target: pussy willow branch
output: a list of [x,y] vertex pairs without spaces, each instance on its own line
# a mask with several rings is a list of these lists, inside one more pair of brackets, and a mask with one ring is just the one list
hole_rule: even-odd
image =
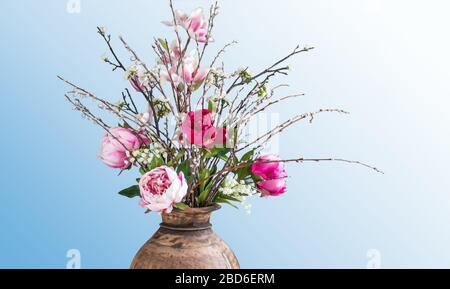
[[[218,10],[219,8],[217,0],[213,5],[210,6],[209,19],[208,18],[207,32],[205,36],[206,39],[201,52],[200,52],[198,40],[196,38],[195,40],[197,47],[198,59],[198,63],[196,69],[198,71],[202,62],[206,49],[209,44],[212,32],[214,26],[214,22],[215,18],[218,14]],[[202,103],[202,107],[204,107],[204,100],[205,96],[203,93],[200,98]],[[191,94],[190,92],[188,93],[189,97],[189,102],[190,104]],[[209,67],[212,68],[212,66]]]
[[[165,68],[168,75],[170,85],[171,85],[174,101],[178,112],[181,112],[181,109],[180,100],[178,96],[177,88],[175,86],[174,81],[172,77],[172,72],[171,74],[169,66],[168,64],[164,57],[165,52],[157,40],[155,40],[153,45],[152,46],[153,49],[155,53],[161,61]],[[170,54],[170,51],[166,53]]]
[[[128,89],[126,88],[125,87],[126,95],[123,91],[122,94],[122,98],[124,102],[124,103],[128,110],[136,114],[138,114],[139,113],[137,108],[131,95]],[[130,101],[129,103],[127,99],[127,97]],[[130,104],[131,102],[131,106]]]
[[[115,105],[96,96],[92,93],[63,78],[59,75],[58,78],[75,89],[82,92],[83,94],[104,105],[108,110],[112,112],[120,118],[123,118],[137,125],[141,125],[143,124],[135,119],[135,115],[123,110],[120,110],[117,105]],[[167,149],[167,145],[153,129],[147,124],[144,125],[148,130],[153,138],[163,147]],[[126,114],[126,115],[119,114],[119,110],[120,111]]]
[[224,47],[220,50],[218,52],[211,63],[209,67],[213,68],[214,65],[221,55],[225,53],[227,49],[233,45],[238,43],[238,42],[234,40],[230,42],[223,46]]
[[282,97],[276,100],[272,101],[268,103],[264,106],[260,108],[258,107],[260,106],[256,106],[246,114],[243,116],[242,121],[244,123],[253,116],[259,113],[264,111],[269,107],[285,100],[292,98],[300,97],[306,95],[303,93],[299,93],[301,94],[295,94]]
[[123,69],[121,70],[126,71],[126,69],[121,62],[117,56],[115,52],[110,43],[111,39],[111,37],[110,35],[106,35],[104,31],[99,27],[97,27],[98,32],[102,37],[107,44],[108,47],[111,53],[115,59],[117,63],[118,64],[111,63],[113,62],[107,62],[109,63],[116,66],[114,70],[118,68]]
[[[356,161],[339,158],[308,158],[301,157],[297,158],[287,159],[282,160],[262,161],[252,161],[241,163],[231,167],[224,167],[222,170],[211,175],[202,182],[207,181],[212,178],[232,172],[233,172],[241,168],[249,167],[255,164],[259,164],[280,162],[285,163],[294,162],[298,163],[309,162],[316,162],[329,161],[342,162],[352,164],[360,165],[369,169],[373,170],[378,173],[384,174],[384,172],[379,169],[375,167],[359,161]],[[217,190],[209,194],[207,200],[207,204],[210,204],[214,199],[218,192]]]
[[[307,52],[315,48],[313,47],[306,47],[302,49],[298,49],[300,48],[299,44],[291,53],[279,60],[269,67],[252,77],[251,80],[254,80],[263,75],[269,73],[273,73],[273,68],[295,55],[303,52]],[[237,78],[235,82],[227,89],[226,93],[228,94],[233,89],[236,87],[246,84],[247,83],[243,80],[239,81],[241,82],[236,81],[240,78]]]
[[174,29],[179,45],[181,45],[181,38],[178,29],[178,24],[175,10],[173,4],[172,0],[169,0],[169,6],[172,14],[173,22],[174,26],[173,24]]
[[128,44],[124,39],[124,38],[120,36],[119,38],[122,43],[127,50],[131,53],[133,57],[145,70],[147,74],[151,77],[155,84],[157,89],[166,100],[169,106],[171,111],[177,120],[179,119],[178,114],[172,105],[164,91],[159,80],[157,78],[148,68],[145,63],[141,60],[137,54]]
[[[85,106],[77,98],[74,100],[66,94],[65,93],[65,98],[73,105],[75,109],[79,111],[85,116],[91,120],[96,124],[106,131],[106,133],[117,141],[124,149],[128,151],[128,149],[124,143],[117,137],[113,134],[110,133],[110,127],[100,118],[96,116]],[[141,166],[145,165],[138,160],[135,161]]]
[[[111,45],[111,37],[110,35],[106,35],[103,30],[99,27],[97,27],[98,31],[98,32],[102,37],[106,43],[110,51],[115,59],[117,63],[118,64],[116,64],[112,62],[107,59],[104,61],[114,66],[113,71],[117,69],[117,68],[121,68],[124,72],[126,69],[116,54],[114,50]],[[142,90],[140,90],[140,92],[149,103],[151,107],[154,118],[157,133],[159,136],[159,125],[158,121],[156,117],[156,112],[152,104],[152,95],[148,95]],[[128,90],[127,91],[128,95],[134,107],[135,107],[136,113],[138,113],[133,101],[133,100]],[[135,79],[131,79],[131,80],[136,87],[140,86]],[[126,104],[127,102],[124,96],[124,100]],[[131,108],[130,111],[132,111]],[[136,58],[137,54],[135,57]]]
[[[288,127],[301,120],[305,119],[309,117],[311,123],[314,117],[314,116],[320,113],[327,112],[335,112],[345,114],[350,114],[344,110],[338,109],[321,109],[314,112],[310,112],[298,115],[295,117],[288,120],[277,126],[261,136],[242,147],[237,150],[238,152],[246,148],[259,142],[265,143],[269,141],[273,136],[281,132]],[[257,145],[255,149],[258,147],[262,145]]]

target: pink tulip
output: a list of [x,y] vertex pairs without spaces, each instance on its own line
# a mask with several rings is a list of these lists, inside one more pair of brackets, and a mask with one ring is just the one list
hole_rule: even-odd
[[164,212],[169,214],[173,209],[174,205],[181,202],[187,192],[188,187],[182,171],[177,175],[175,170],[166,166],[161,166],[148,172],[142,176],[139,183],[141,198],[140,202],[141,206],[153,211],[160,213]]
[[286,181],[287,174],[286,173],[283,162],[279,162],[280,158],[277,156],[272,154],[268,154],[263,156],[256,159],[254,164],[251,166],[251,170],[252,174],[262,179],[257,182],[257,186],[263,196],[277,196],[285,193],[287,188]]
[[149,142],[148,138],[127,128],[118,127],[110,129],[108,133],[103,137],[101,145],[101,149],[99,155],[100,159],[108,166],[114,168],[127,169],[132,165],[128,160],[127,153],[125,152],[138,149],[144,144],[148,144]]

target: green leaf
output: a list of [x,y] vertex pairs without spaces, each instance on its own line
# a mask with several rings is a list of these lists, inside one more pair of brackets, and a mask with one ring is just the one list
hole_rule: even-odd
[[190,175],[191,173],[190,169],[190,165],[189,160],[186,160],[180,164],[177,169],[177,172],[183,172],[184,176],[186,177]]
[[152,160],[147,166],[148,169],[151,170],[160,166],[164,164],[164,160],[160,157],[158,156],[154,156],[152,159]]
[[181,210],[184,210],[189,207],[189,206],[183,203],[176,203],[178,204],[174,204],[174,207]]
[[202,204],[203,204],[203,203],[206,199],[208,195],[209,190],[208,192],[208,190],[203,190],[200,194],[198,198],[199,203]]
[[185,150],[184,149],[180,149],[177,154],[175,158],[177,162],[178,161],[181,160],[181,159],[184,155],[185,154]]
[[224,203],[229,205],[235,208],[235,209],[239,209],[236,205],[227,200],[222,200],[222,199],[218,201],[215,202],[218,203]]
[[145,167],[141,167],[140,166],[139,171],[142,175],[146,173],[147,171]]
[[243,180],[249,176],[251,176],[251,170],[249,166],[247,166],[245,167],[239,168],[239,169],[235,171],[235,175],[236,174],[239,181],[242,180]]
[[167,41],[164,39],[159,38],[158,40],[163,49],[167,52],[170,52],[169,46]]
[[245,162],[249,160],[253,157],[254,151],[255,150],[251,150],[249,151],[243,155],[240,161],[241,162]]
[[215,103],[211,100],[208,100],[208,109],[210,112],[214,112],[216,111],[216,107]]
[[203,83],[206,78],[206,76],[204,79],[192,86],[192,90],[193,92],[197,90],[201,87]]
[[241,202],[240,200],[231,196],[225,195],[221,193],[218,193],[214,199],[214,202],[217,203],[224,203],[229,205],[237,209],[239,208],[234,204],[231,202]]
[[232,196],[231,196],[223,194],[220,194],[219,197],[220,199],[224,199],[236,202],[240,202],[242,201],[237,198]]
[[120,191],[119,194],[129,198],[131,198],[135,197],[140,196],[140,190],[138,185],[134,185]]
[[216,147],[218,148],[213,148],[210,150],[205,150],[205,154],[204,157],[207,158],[219,157],[219,158],[227,160],[226,159],[226,155],[229,153],[230,149],[228,148],[222,148]]

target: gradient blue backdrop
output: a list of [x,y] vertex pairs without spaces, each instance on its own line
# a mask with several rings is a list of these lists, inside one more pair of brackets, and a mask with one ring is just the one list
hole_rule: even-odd
[[[336,107],[351,111],[351,116],[321,115],[311,124],[303,123],[286,131],[280,141],[281,154],[286,157],[343,157],[373,163],[387,171],[384,176],[358,166],[335,163],[288,165],[289,191],[283,197],[253,201],[253,215],[227,207],[214,215],[214,228],[235,251],[243,268],[342,268],[366,268],[368,250],[376,248],[381,258],[381,267],[450,267],[449,188],[449,74],[448,1],[389,1],[375,0],[311,1],[263,0],[253,1],[223,0],[215,32],[216,42],[209,51],[215,51],[232,39],[240,42],[225,55],[226,64],[229,70],[248,65],[256,71],[289,52],[297,43],[315,46],[316,50],[292,60],[293,73],[281,81],[293,83],[286,93],[305,92],[305,97],[275,109],[284,119],[291,115],[324,107]],[[0,268],[66,268],[68,249],[79,249],[83,268],[126,268],[140,245],[155,231],[160,220],[156,214],[144,215],[136,200],[125,199],[115,192],[131,183],[135,174],[127,173],[119,177],[99,161],[96,156],[103,131],[84,120],[64,101],[63,94],[68,88],[55,78],[59,73],[104,97],[116,99],[120,90],[127,84],[120,73],[112,73],[99,57],[107,49],[96,33],[96,25],[105,25],[111,33],[122,58],[127,57],[115,37],[121,33],[150,64],[154,59],[150,47],[153,37],[166,35],[171,31],[159,23],[170,16],[166,1],[81,0],[81,13],[71,14],[66,11],[66,1],[20,1],[0,1],[1,124],[0,223]],[[205,0],[174,1],[178,7],[189,10],[212,3]]]

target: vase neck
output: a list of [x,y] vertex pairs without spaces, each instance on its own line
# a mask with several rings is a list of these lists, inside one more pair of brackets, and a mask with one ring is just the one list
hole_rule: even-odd
[[169,214],[163,213],[162,216],[162,222],[160,225],[162,228],[179,231],[194,231],[203,230],[211,228],[210,217],[212,212],[221,208],[219,205],[214,205],[209,207],[197,208],[188,208],[183,210],[175,209]]

